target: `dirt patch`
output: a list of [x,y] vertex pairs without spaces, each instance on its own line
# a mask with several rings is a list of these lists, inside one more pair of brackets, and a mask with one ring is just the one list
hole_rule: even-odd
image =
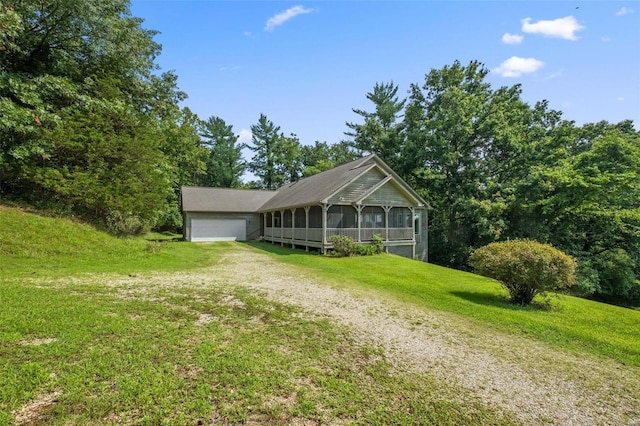
[[28,404],[13,412],[15,425],[26,425],[34,423],[43,417],[46,412],[51,410],[56,404],[59,398],[62,394],[61,390],[45,394],[38,395],[38,396]]
[[56,339],[58,338],[35,338],[37,339],[23,340],[18,342],[19,345],[24,346],[38,346],[48,344],[50,344],[58,340]]

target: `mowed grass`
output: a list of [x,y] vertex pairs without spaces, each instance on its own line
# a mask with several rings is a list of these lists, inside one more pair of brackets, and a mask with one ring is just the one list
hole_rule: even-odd
[[513,424],[510,419],[483,405],[476,397],[425,376],[395,372],[378,348],[357,344],[348,331],[323,320],[307,320],[301,311],[254,297],[245,290],[221,285],[214,288],[185,287],[137,287],[137,293],[121,292],[96,278],[86,277],[81,281],[58,281],[36,286],[27,281],[1,284],[0,339],[0,425],[16,421],[31,424],[170,424],[309,424]]
[[[351,331],[324,320],[308,319],[297,309],[261,299],[239,287],[217,280],[215,285],[173,282],[172,271],[215,265],[225,252],[242,247],[234,243],[194,244],[173,241],[161,242],[162,236],[154,235],[151,241],[140,238],[118,239],[73,221],[43,217],[17,209],[0,207],[0,406],[0,425],[9,424],[168,424],[380,424],[514,424],[514,420],[452,384],[443,383],[428,376],[398,372],[385,357],[380,348],[364,345],[352,337]],[[145,275],[148,270],[167,274]]]
[[209,265],[216,260],[209,252],[210,246],[198,246],[181,242],[161,241],[168,236],[153,234],[149,240],[142,238],[118,238],[97,230],[91,226],[67,219],[54,218],[41,216],[15,208],[4,207],[0,205],[0,277],[32,276],[37,277],[55,277],[90,272],[108,272],[131,273],[146,271],[171,271]]
[[283,262],[311,269],[318,275],[345,286],[377,291],[428,310],[432,309],[452,313],[471,320],[480,327],[494,328],[501,331],[531,338],[576,353],[584,353],[612,359],[629,366],[640,366],[640,312],[570,296],[560,295],[548,304],[537,303],[529,307],[516,306],[508,303],[506,291],[495,281],[476,275],[391,255],[344,258],[338,258],[307,254],[300,250],[294,250],[265,243],[251,243],[252,246],[268,252]]

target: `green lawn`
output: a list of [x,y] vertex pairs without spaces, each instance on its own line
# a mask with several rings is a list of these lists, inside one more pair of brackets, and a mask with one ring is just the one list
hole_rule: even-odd
[[[242,245],[238,243],[194,244],[176,241],[173,235],[152,235],[145,238],[116,238],[74,221],[43,217],[0,205],[0,411],[0,425],[11,423],[31,401],[49,397],[56,401],[41,404],[29,424],[236,424],[248,422],[281,425],[294,423],[387,424],[515,424],[513,417],[486,405],[460,387],[427,376],[396,371],[379,348],[356,344],[347,329],[324,320],[305,320],[299,310],[262,299],[232,283],[220,282],[209,286],[179,281],[158,287],[146,272],[166,272],[169,279],[182,270],[216,265],[228,250],[262,250],[284,263],[300,267],[336,285],[384,295],[427,311],[437,310],[486,331],[496,329],[574,352],[612,359],[634,367],[640,366],[640,312],[566,296],[554,300],[551,307],[517,307],[506,304],[506,294],[496,282],[471,274],[393,256],[331,258],[265,244]],[[123,284],[112,286],[113,274],[122,274]]]
[[151,234],[148,239],[142,238],[117,238],[105,233],[97,231],[91,226],[67,219],[44,217],[18,209],[0,206],[0,277],[30,276],[35,277],[53,277],[92,272],[117,272],[125,274],[146,271],[170,271],[209,265],[217,259],[209,252],[216,249],[212,246],[199,246],[182,242],[176,242],[177,235]]
[[[164,236],[151,235],[152,242],[141,238],[118,239],[72,221],[47,218],[0,206],[0,325],[0,426],[20,421],[24,424],[142,424],[269,424],[273,425],[304,424],[485,424],[510,425],[516,422],[464,390],[426,376],[395,371],[380,349],[355,342],[347,329],[323,320],[306,320],[298,309],[266,301],[231,283],[219,282],[212,286],[175,282],[160,287],[144,271],[166,271],[170,280],[175,270],[216,264],[224,252],[241,247],[234,243],[194,244],[173,241],[159,242]],[[123,283],[113,287],[113,273],[124,275]]]
[[493,327],[506,332],[522,335],[578,353],[586,353],[613,359],[629,366],[640,366],[640,312],[574,297],[562,295],[551,300],[551,306],[535,305],[527,308],[508,304],[506,291],[495,281],[476,275],[391,255],[344,258],[338,258],[307,254],[300,250],[293,250],[265,243],[257,243],[251,245],[274,255],[283,262],[312,269],[318,274],[343,285],[377,291],[424,308],[453,313],[473,320],[481,326]]

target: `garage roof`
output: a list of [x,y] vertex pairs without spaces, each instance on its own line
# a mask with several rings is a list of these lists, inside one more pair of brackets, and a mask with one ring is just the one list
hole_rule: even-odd
[[199,187],[182,187],[182,211],[199,212],[255,212],[271,198],[276,194],[276,191],[270,191],[238,189]]

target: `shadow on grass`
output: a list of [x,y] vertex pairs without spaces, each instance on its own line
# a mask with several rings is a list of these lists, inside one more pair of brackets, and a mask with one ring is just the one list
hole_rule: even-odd
[[242,242],[251,247],[273,254],[283,256],[290,255],[294,255],[307,254],[313,256],[320,255],[319,249],[311,249],[311,247],[309,252],[307,252],[303,249],[293,249],[287,246],[281,246],[277,243],[275,244],[264,242]]
[[462,291],[451,291],[450,294],[473,303],[486,306],[490,306],[517,311],[527,311],[550,310],[550,303],[534,301],[531,305],[525,306],[510,303],[508,297],[494,294],[486,293]]

